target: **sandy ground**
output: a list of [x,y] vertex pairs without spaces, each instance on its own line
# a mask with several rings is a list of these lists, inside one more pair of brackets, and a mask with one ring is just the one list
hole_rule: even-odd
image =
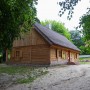
[[5,89],[0,89],[3,90],[90,90],[90,65],[70,65],[72,66],[67,66],[63,67],[57,66],[48,68],[49,73],[47,75],[43,76],[42,76],[34,81],[33,83],[29,84],[14,85],[10,87],[8,87]]

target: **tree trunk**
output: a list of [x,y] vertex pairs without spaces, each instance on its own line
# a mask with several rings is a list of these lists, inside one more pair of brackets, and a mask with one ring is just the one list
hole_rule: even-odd
[[3,50],[2,55],[3,55],[2,62],[6,62],[6,50],[7,49]]

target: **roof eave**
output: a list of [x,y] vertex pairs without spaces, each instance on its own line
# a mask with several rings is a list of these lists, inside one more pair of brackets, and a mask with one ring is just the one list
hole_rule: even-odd
[[80,53],[81,50],[78,49],[78,50],[67,47],[60,45],[54,43],[54,44],[52,45],[57,46],[61,47],[59,46],[63,47],[76,51]]

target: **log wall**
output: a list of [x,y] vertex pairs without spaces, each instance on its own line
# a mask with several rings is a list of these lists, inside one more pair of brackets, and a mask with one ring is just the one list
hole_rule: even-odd
[[[73,50],[67,48],[59,47],[55,47],[57,46],[53,47],[53,45],[50,49],[50,59],[51,63],[53,61],[67,61],[68,62],[70,58],[70,62],[78,62],[78,59],[79,53]],[[70,56],[69,54],[70,52]]]
[[48,42],[34,29],[32,29],[32,30],[24,34],[21,34],[21,38],[19,38],[15,40],[14,39],[13,46],[13,47],[26,46],[32,45],[36,45],[45,44],[45,45],[49,43]]
[[46,40],[35,30],[34,29],[32,30],[24,35],[24,34],[21,35],[21,39],[16,39],[13,44],[13,47],[11,55],[11,62],[17,63],[21,63],[34,64],[50,64],[50,47]]
[[50,64],[50,51],[49,46],[42,45],[44,46],[33,46],[31,52],[31,56],[32,64]]
[[45,45],[33,45],[35,46],[21,47],[17,48],[13,48],[11,56],[11,61],[17,63],[21,63],[34,64],[50,64],[50,51],[49,46]]
[[27,47],[20,47],[16,48],[18,47],[12,49],[11,57],[11,61],[14,62],[20,63],[18,62],[23,63],[31,63],[31,47],[29,46]]
[[50,51],[50,60],[52,61],[57,60],[57,49],[55,48],[51,48]]

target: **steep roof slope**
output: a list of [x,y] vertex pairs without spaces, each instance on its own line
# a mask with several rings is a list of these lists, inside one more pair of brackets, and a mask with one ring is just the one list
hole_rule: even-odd
[[80,51],[76,46],[72,43],[64,36],[56,32],[45,27],[38,23],[35,23],[34,26],[37,31],[51,44],[59,45],[65,47],[75,50]]

